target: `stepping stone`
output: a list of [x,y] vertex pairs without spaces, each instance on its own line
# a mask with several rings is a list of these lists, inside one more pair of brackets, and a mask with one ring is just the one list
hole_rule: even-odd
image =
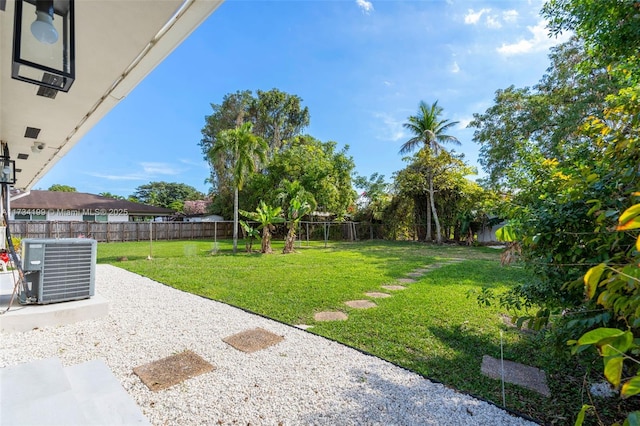
[[157,391],[171,387],[193,377],[212,371],[215,367],[190,350],[134,368],[133,371],[151,391]]
[[422,268],[414,270],[413,273],[425,274],[425,273],[429,272],[429,271],[434,268],[425,267],[427,268]]
[[328,321],[340,321],[347,320],[348,316],[344,313],[339,311],[325,311],[314,314],[314,320],[319,322]]
[[[546,381],[546,375],[544,371],[537,368],[514,362],[505,360],[504,363],[504,378],[505,382],[515,384],[529,389],[539,393],[546,397],[550,397],[551,393]],[[502,375],[501,372],[501,361],[488,355],[484,355],[482,360],[481,371],[485,376],[500,380]]]
[[399,290],[403,290],[407,288],[405,286],[397,285],[382,285],[381,287],[385,289],[394,291]]
[[396,280],[399,283],[404,284],[415,283],[416,281],[415,279],[411,278],[400,278]]
[[365,309],[372,308],[377,306],[374,302],[367,300],[351,300],[353,301],[349,301],[345,302],[346,305],[352,308],[361,309]]
[[252,353],[266,348],[276,344],[284,340],[284,337],[275,334],[261,328],[254,328],[256,329],[247,330],[222,339],[226,343],[239,350],[248,353]]
[[425,274],[423,272],[419,272],[415,271],[416,272],[410,272],[406,274],[407,276],[412,277],[420,277]]
[[377,292],[369,292],[364,294],[366,295],[366,296],[374,298],[384,298],[391,297],[391,295],[387,293]]

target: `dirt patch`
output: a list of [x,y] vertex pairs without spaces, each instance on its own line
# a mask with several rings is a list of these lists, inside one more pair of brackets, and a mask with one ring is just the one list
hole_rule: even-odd
[[322,312],[319,312],[314,315],[314,321],[338,321],[347,320],[348,316],[345,313],[337,311],[326,311]]
[[157,391],[171,387],[188,379],[215,370],[214,366],[190,350],[140,366],[134,368],[133,371],[150,390]]
[[226,343],[239,350],[248,353],[256,352],[276,344],[284,340],[284,337],[275,334],[261,328],[254,328],[256,329],[247,330],[222,339]]

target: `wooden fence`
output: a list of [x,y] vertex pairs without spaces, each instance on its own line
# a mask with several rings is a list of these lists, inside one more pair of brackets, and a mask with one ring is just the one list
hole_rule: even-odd
[[[148,241],[152,235],[153,240],[231,239],[233,235],[233,221],[203,222],[76,222],[24,221],[11,221],[10,226],[11,235],[21,238],[74,238],[82,236],[103,242]],[[389,229],[384,225],[364,222],[301,222],[296,232],[298,240],[303,241],[350,241],[383,239],[392,240],[422,240],[424,236],[424,225],[414,225],[400,231]],[[279,225],[274,233],[274,239],[283,239],[286,233],[285,225]],[[239,228],[239,239],[244,237]]]
[[[233,237],[233,221],[203,222],[95,222],[37,221],[13,221],[9,224],[12,236],[23,238],[71,238],[84,237],[104,242],[148,241],[151,237],[156,240],[223,239],[229,239]],[[301,222],[297,231],[297,237],[301,240],[334,240],[353,241],[361,239],[381,238],[379,230],[374,233],[372,225],[352,222]],[[284,225],[279,225],[274,233],[274,238],[284,238],[286,231]],[[242,230],[238,230],[239,238],[243,237]]]
[[9,224],[12,236],[23,238],[71,238],[82,237],[91,238],[101,242],[148,241],[151,237],[155,240],[175,240],[227,238],[233,238],[233,222],[84,222],[13,221]]

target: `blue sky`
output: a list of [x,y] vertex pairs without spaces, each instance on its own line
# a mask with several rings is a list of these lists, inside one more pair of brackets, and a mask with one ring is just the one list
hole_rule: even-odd
[[109,192],[127,197],[139,186],[153,181],[182,182],[206,193],[209,170],[198,145],[205,116],[211,113],[210,103],[220,103],[224,95],[239,90],[277,89],[300,96],[310,111],[311,121],[305,132],[323,141],[336,141],[339,148],[348,145],[359,175],[383,174],[387,181],[406,164],[397,150],[410,136],[402,126],[423,100],[429,104],[437,100],[444,109],[444,117],[461,123],[450,131],[463,144],[455,150],[465,153],[468,164],[477,165],[478,146],[472,142],[473,130],[465,128],[474,113],[482,113],[491,105],[497,88],[530,86],[536,84],[548,66],[548,48],[564,40],[548,39],[544,20],[539,16],[542,0],[463,1],[459,0],[394,1],[339,0],[331,1],[255,1],[227,0],[193,33],[70,151],[34,188],[43,190],[56,183],[74,186],[81,192]]

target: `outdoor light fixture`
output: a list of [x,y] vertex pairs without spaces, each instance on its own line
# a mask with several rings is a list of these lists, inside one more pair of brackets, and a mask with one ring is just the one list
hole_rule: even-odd
[[52,44],[56,43],[58,39],[58,33],[53,24],[54,12],[53,1],[38,1],[36,4],[36,20],[31,24],[30,28],[33,36],[41,42],[41,43]]
[[0,183],[15,184],[16,180],[15,171],[15,161],[11,160],[7,157],[0,157]]
[[14,36],[12,74],[12,78],[60,91],[68,92],[75,78],[75,42],[74,19],[74,0],[15,0]]

